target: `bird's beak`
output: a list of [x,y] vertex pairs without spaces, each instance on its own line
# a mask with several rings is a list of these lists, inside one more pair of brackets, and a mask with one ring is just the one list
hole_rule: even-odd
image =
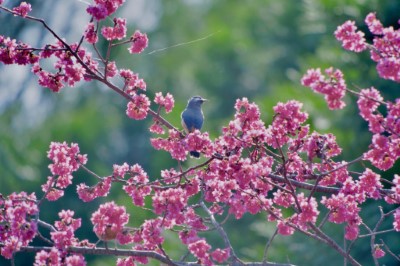
[[203,103],[204,102],[208,101],[208,99],[206,99],[202,98]]

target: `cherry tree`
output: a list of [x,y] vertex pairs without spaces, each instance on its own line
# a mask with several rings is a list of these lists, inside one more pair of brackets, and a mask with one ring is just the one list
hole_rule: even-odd
[[[396,234],[400,229],[400,175],[394,175],[392,180],[383,179],[377,172],[391,169],[400,155],[400,99],[391,102],[384,99],[377,87],[349,89],[341,70],[334,68],[308,70],[301,80],[301,84],[324,96],[330,110],[345,108],[344,96],[349,93],[356,97],[360,116],[367,122],[372,136],[369,148],[360,156],[349,161],[335,159],[343,152],[334,135],[311,132],[307,123],[308,115],[302,108],[302,103],[295,100],[277,103],[273,108],[273,123],[266,125],[260,118],[261,112],[258,106],[246,98],[238,99],[234,105],[235,115],[222,129],[221,135],[212,140],[207,132],[196,131],[186,134],[178,126],[168,122],[168,115],[174,107],[174,96],[168,92],[147,91],[145,81],[131,69],[120,69],[110,55],[113,48],[126,45],[128,54],[139,54],[149,45],[147,35],[138,30],[127,38],[126,18],[114,17],[117,10],[124,4],[125,0],[96,0],[87,7],[88,22],[81,38],[69,44],[43,20],[30,15],[31,4],[24,2],[14,7],[8,7],[0,0],[0,10],[41,25],[56,40],[37,48],[7,36],[0,36],[0,62],[6,65],[29,65],[39,85],[56,93],[79,82],[98,82],[127,99],[126,115],[134,120],[152,119],[153,123],[148,130],[152,132],[151,144],[155,149],[167,152],[177,163],[177,168],[159,169],[159,177],[150,177],[142,166],[134,162],[110,166],[109,176],[101,176],[85,166],[89,156],[81,152],[78,143],[52,142],[47,153],[50,175],[43,183],[41,195],[24,191],[0,196],[0,255],[12,261],[16,252],[35,252],[35,265],[86,265],[85,254],[118,256],[117,265],[147,264],[152,259],[168,265],[279,265],[268,261],[267,252],[276,234],[289,236],[297,232],[332,248],[350,264],[361,265],[351,254],[356,239],[368,237],[370,241],[370,256],[376,266],[382,256],[390,256],[395,264],[400,258],[386,242],[376,240],[379,234]],[[400,83],[400,31],[383,25],[372,12],[364,20],[374,37],[372,43],[368,43],[353,21],[344,22],[334,33],[344,49],[358,53],[368,50],[381,78]],[[224,227],[223,218],[228,214],[240,219],[246,214],[256,215],[265,214],[265,223],[276,224],[276,230],[259,262],[245,262],[237,254]],[[43,201],[62,201],[65,189],[70,186],[76,186],[77,195],[84,204],[102,196],[106,199],[91,216],[92,227],[99,240],[118,242],[119,248],[101,247],[87,240],[76,237],[75,233],[83,221],[70,210],[59,210],[59,219],[53,225],[41,218]],[[130,227],[130,215],[125,208],[106,198],[113,184],[122,184],[123,193],[131,198],[131,204],[154,214],[155,218],[140,221],[141,226]],[[182,259],[171,257],[164,248],[166,231],[177,235],[190,254]],[[378,222],[368,226],[359,215],[368,201],[375,201],[391,211],[377,210]],[[325,230],[329,224],[345,224],[344,238],[353,244],[344,246],[334,240]],[[190,159],[189,151],[200,152],[204,160],[194,166],[185,169],[180,163]],[[222,240],[224,247],[215,247],[200,233],[214,230]],[[77,170],[89,173],[94,179],[77,185],[73,176]],[[103,55],[97,47],[100,38],[108,42],[107,51]],[[356,163],[364,167],[363,172],[352,172],[349,168]],[[34,238],[41,238],[48,245],[38,246],[31,245]],[[382,228],[382,223],[388,219],[392,228]],[[55,62],[51,69],[45,62],[50,59]],[[374,168],[365,167],[363,163],[368,161]],[[158,106],[157,111],[150,108],[152,103]],[[43,231],[49,232],[50,238],[44,237]],[[321,209],[328,213],[321,216]],[[361,235],[360,230],[368,232]]]

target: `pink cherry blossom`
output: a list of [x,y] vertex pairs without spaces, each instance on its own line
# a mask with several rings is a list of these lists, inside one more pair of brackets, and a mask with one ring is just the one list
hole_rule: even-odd
[[89,43],[93,44],[97,43],[98,40],[97,29],[95,29],[95,24],[93,22],[89,22],[86,27],[84,36],[86,41]]
[[95,4],[90,5],[86,10],[89,14],[93,16],[96,20],[101,20],[113,14],[125,1],[126,0],[94,0]]
[[61,252],[54,247],[50,250],[52,251],[47,252],[43,250],[36,253],[35,259],[34,266],[38,266],[47,265],[49,261],[50,263],[51,261],[51,265],[61,265],[61,259],[62,255]]
[[365,50],[367,48],[366,43],[366,41],[364,37],[364,33],[360,31],[357,31],[357,28],[354,21],[346,21],[345,23],[338,27],[336,31],[335,30],[335,35],[336,39],[342,42],[342,45],[344,49],[356,52],[360,52]]
[[342,99],[345,95],[346,89],[346,84],[342,72],[338,69],[333,69],[332,67],[325,70],[327,77],[322,74],[320,69],[309,69],[306,73],[301,80],[302,85],[310,88],[316,92],[320,93],[325,95],[325,99],[328,104],[328,106],[331,110],[336,109],[341,109],[345,107],[345,104]]
[[12,9],[17,15],[24,17],[26,17],[28,13],[32,10],[31,5],[31,4],[25,2],[21,2],[20,6],[16,7]]
[[126,23],[126,19],[120,18],[114,18],[114,26],[112,27],[103,27],[101,30],[101,32],[105,39],[109,40],[107,41],[116,40],[120,40],[126,37],[126,30],[127,32]]
[[127,214],[124,206],[118,206],[112,201],[101,205],[97,211],[92,214],[91,221],[94,225],[93,229],[96,234],[100,239],[105,241],[110,240],[116,238],[117,234],[121,234],[124,226],[128,223],[129,218],[129,214]]
[[211,255],[213,259],[219,263],[223,263],[224,262],[229,258],[230,254],[230,249],[226,248],[227,249],[220,249],[218,248],[212,252]]
[[198,239],[200,240],[188,244],[188,248],[191,253],[200,260],[201,264],[204,265],[211,265],[210,256],[208,253],[208,252],[211,248],[211,246],[203,239]]
[[400,230],[400,210],[399,208],[395,211],[394,215],[394,219],[393,226],[395,230],[395,231],[399,232]]
[[0,201],[0,240],[4,245],[1,249],[1,255],[9,259],[12,257],[13,253],[18,251],[23,246],[27,246],[34,238],[37,232],[37,224],[36,217],[39,211],[36,201],[36,197],[34,193],[28,195],[26,192],[14,193]]
[[366,23],[371,33],[376,34],[374,35],[379,35],[383,34],[383,26],[381,22],[376,18],[376,13],[372,12],[368,14],[365,19],[365,23]]
[[135,32],[131,37],[132,44],[128,50],[131,54],[137,53],[141,53],[148,45],[148,40],[147,35],[142,33],[139,31],[135,31]]
[[174,100],[173,96],[169,93],[167,93],[165,97],[163,96],[161,92],[157,92],[155,96],[154,102],[165,108],[166,112],[166,113],[170,113],[172,110],[174,106]]
[[59,249],[65,249],[78,243],[78,240],[75,236],[74,232],[81,226],[81,219],[79,218],[77,219],[73,218],[74,212],[69,210],[64,210],[58,213],[61,220],[55,222],[55,226],[58,231],[51,232],[50,234],[55,246]]
[[374,248],[373,256],[376,258],[381,258],[381,257],[385,256],[385,252],[377,245],[375,245],[375,250]]
[[120,69],[119,75],[125,79],[125,83],[124,87],[129,94],[134,95],[135,93],[135,89],[141,89],[145,91],[146,89],[146,84],[143,79],[139,79],[139,75],[135,73],[128,69]]
[[128,102],[126,113],[130,118],[138,120],[141,120],[146,118],[150,106],[150,102],[147,96],[143,94],[140,94],[132,96],[132,101]]

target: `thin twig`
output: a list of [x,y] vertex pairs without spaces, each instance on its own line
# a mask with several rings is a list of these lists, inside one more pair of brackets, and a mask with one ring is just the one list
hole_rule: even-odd
[[278,233],[278,229],[276,229],[271,237],[267,243],[264,250],[263,261],[264,262],[268,261],[267,260],[267,256],[268,250],[272,243],[272,242],[277,234]]
[[352,265],[361,266],[352,256],[346,253],[346,251],[341,248],[335,241],[323,232],[317,227],[314,224],[310,223],[309,224],[309,225],[316,233],[319,236],[323,239],[327,241],[325,242],[334,249],[349,261]]
[[200,205],[210,218],[212,223],[222,238],[224,242],[226,247],[229,248],[230,252],[230,256],[236,261],[240,262],[240,261],[236,255],[232,246],[226,233],[219,223],[216,220],[213,214],[212,213],[204,203],[202,200],[200,203]]

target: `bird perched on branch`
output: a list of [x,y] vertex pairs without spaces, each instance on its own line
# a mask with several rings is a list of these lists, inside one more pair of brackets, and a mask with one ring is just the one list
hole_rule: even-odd
[[[201,107],[203,103],[207,100],[199,96],[193,96],[188,102],[186,109],[182,112],[181,116],[182,120],[181,121],[186,133],[190,133],[197,129],[200,130],[202,127],[204,120],[204,116]],[[198,158],[200,157],[200,153],[196,151],[190,151],[190,155],[194,157]]]

